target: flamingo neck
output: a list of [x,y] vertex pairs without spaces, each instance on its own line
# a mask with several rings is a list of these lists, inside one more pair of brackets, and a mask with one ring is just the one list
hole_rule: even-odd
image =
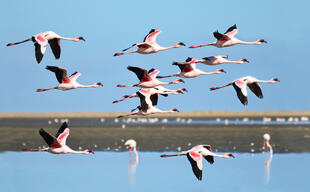
[[258,40],[253,42],[249,42],[238,40],[238,44],[254,44],[258,45],[262,43],[258,41],[260,40]]

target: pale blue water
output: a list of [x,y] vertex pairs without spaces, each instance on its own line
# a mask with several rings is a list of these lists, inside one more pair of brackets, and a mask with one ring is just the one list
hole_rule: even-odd
[[163,153],[153,152],[140,152],[140,161],[136,168],[136,173],[129,173],[129,157],[128,152],[98,152],[94,155],[55,155],[42,152],[6,152],[0,154],[0,178],[1,182],[0,189],[1,192],[37,192],[42,191],[47,192],[64,191],[73,192],[98,191],[102,192],[107,191],[162,192],[169,192],[176,191],[180,192],[197,191],[226,191],[255,192],[270,191],[274,192],[309,191],[309,170],[310,154],[274,154],[270,167],[270,177],[268,181],[264,164],[264,154],[235,154],[236,159],[215,159],[215,163],[211,166],[204,161],[204,169],[202,181],[198,181],[194,176],[189,163],[186,157],[164,158],[158,156]]

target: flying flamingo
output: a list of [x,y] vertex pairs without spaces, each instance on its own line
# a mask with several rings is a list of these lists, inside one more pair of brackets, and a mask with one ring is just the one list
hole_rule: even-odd
[[169,113],[178,112],[180,111],[176,109],[172,109],[165,111],[158,109],[155,107],[153,106],[156,106],[158,101],[158,94],[155,94],[151,95],[151,93],[149,90],[145,90],[145,89],[137,92],[138,97],[139,95],[140,101],[140,105],[135,108],[139,110],[136,112],[132,112],[136,109],[133,109],[131,113],[123,115],[118,116],[118,118],[130,116],[135,115],[148,115],[158,113]]
[[117,85],[117,87],[135,87],[148,88],[152,88],[156,87],[160,85],[177,84],[181,82],[185,83],[184,82],[182,79],[178,79],[171,82],[162,82],[156,79],[157,74],[161,71],[153,69],[152,69],[148,71],[142,68],[130,66],[128,66],[127,69],[135,73],[138,78],[141,81],[137,84],[129,85]]
[[232,26],[223,34],[222,34],[217,31],[213,33],[214,37],[218,40],[217,41],[209,44],[207,44],[196,46],[191,46],[188,48],[195,48],[207,46],[215,46],[219,48],[227,47],[232,46],[238,44],[254,44],[258,45],[262,43],[266,43],[268,42],[263,39],[262,39],[252,42],[248,42],[242,41],[234,37],[238,32],[238,30],[236,24]]
[[[147,90],[151,91],[151,95],[154,94],[159,94],[166,97],[169,95],[167,94],[179,94],[179,93],[183,94],[184,92],[188,92],[187,89],[183,88],[176,90],[171,90],[164,88],[166,87],[160,86],[156,86],[158,87],[147,89]],[[131,98],[138,97],[137,93],[135,93],[131,95],[125,95],[124,94],[123,99],[113,101],[112,103],[117,103],[125,100]]]
[[79,154],[86,154],[93,153],[94,155],[94,151],[92,150],[87,149],[83,151],[77,151],[73,150],[69,147],[66,144],[66,140],[69,134],[69,130],[68,126],[66,122],[64,122],[61,126],[56,134],[56,136],[53,136],[48,133],[42,129],[39,130],[39,133],[43,138],[48,145],[50,147],[39,149],[23,149],[23,151],[46,151],[55,154],[64,154],[68,153]]
[[[157,44],[156,39],[161,30],[157,29],[152,29],[149,33],[149,34],[145,36],[144,40],[140,43],[136,43],[131,46],[130,47],[123,50],[124,52],[122,53],[115,53],[114,56],[118,56],[131,53],[135,53],[136,52],[142,54],[148,54],[155,53],[159,51],[162,51],[174,48],[178,48],[182,46],[185,46],[185,44],[181,42],[175,44],[175,45],[168,47],[161,47],[161,46]],[[133,51],[126,52],[125,51],[137,45],[138,49]]]
[[63,91],[79,88],[81,88],[96,87],[103,86],[103,84],[99,82],[91,85],[82,85],[76,82],[76,79],[82,74],[78,72],[73,73],[69,78],[67,75],[67,70],[56,66],[47,66],[46,69],[51,71],[54,72],[59,83],[59,85],[55,87],[44,89],[37,89],[37,92],[47,91],[49,90],[56,89],[63,90]]
[[166,76],[159,76],[156,78],[164,78],[176,76],[184,78],[192,78],[197,77],[201,75],[205,75],[218,74],[223,72],[227,73],[226,72],[224,69],[220,69],[213,72],[205,72],[200,70],[196,68],[196,64],[194,63],[198,60],[189,57],[188,59],[187,57],[186,63],[182,63],[174,62],[173,65],[177,65],[180,68],[181,72],[174,74]]
[[273,83],[281,81],[277,78],[274,78],[270,80],[259,80],[255,78],[250,76],[246,76],[238,79],[232,82],[222,86],[218,87],[214,87],[210,88],[211,91],[232,85],[236,91],[238,97],[240,101],[243,105],[247,105],[248,103],[246,86],[248,86],[250,89],[257,97],[262,99],[263,97],[262,91],[258,83]]
[[[202,63],[208,65],[217,65],[227,63],[232,63],[241,64],[246,62],[250,62],[246,59],[241,59],[237,61],[233,61],[226,59],[229,57],[227,56],[217,55],[219,56],[213,56],[205,57],[199,60],[195,59],[195,61],[194,63]],[[189,62],[177,62],[177,64],[193,64],[192,60]]]
[[86,40],[82,37],[78,36],[79,37],[69,38],[60,36],[54,32],[52,31],[46,31],[48,32],[43,32],[35,35],[30,38],[23,41],[18,42],[14,43],[8,43],[7,46],[10,46],[19,44],[24,43],[31,40],[32,41],[34,42],[35,50],[35,54],[37,62],[38,63],[40,63],[45,53],[48,42],[56,59],[58,59],[60,58],[61,48],[61,40],[65,40],[78,41],[82,40],[84,41]]
[[212,152],[212,149],[210,145],[199,145],[195,146],[191,149],[187,151],[184,151],[176,154],[166,155],[166,154],[159,156],[162,157],[166,157],[181,156],[186,155],[191,164],[194,175],[198,178],[196,179],[201,180],[202,178],[202,168],[203,170],[202,157],[203,157],[211,164],[215,163],[214,162],[214,157],[228,158],[232,157],[235,158],[233,154],[227,154],[219,155]]

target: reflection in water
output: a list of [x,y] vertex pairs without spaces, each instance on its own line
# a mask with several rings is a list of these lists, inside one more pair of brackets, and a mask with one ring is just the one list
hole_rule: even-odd
[[[138,165],[139,161],[139,158],[138,153],[136,149],[136,141],[132,139],[130,139],[125,142],[125,145],[130,147],[129,150],[130,159],[129,162],[129,182],[130,184],[134,184],[135,182],[135,177],[136,169]],[[132,150],[133,152],[134,150],[135,156],[135,160],[133,160]]]
[[[273,156],[273,151],[272,147],[269,142],[270,138],[270,135],[266,133],[265,135],[264,133],[264,160],[265,172],[266,182],[268,183],[270,180],[270,167]],[[267,153],[269,149],[269,158],[266,153],[266,151]]]

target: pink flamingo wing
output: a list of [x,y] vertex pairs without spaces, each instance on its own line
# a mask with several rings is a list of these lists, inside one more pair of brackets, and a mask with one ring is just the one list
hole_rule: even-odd
[[63,131],[64,132],[60,134],[57,139],[60,144],[65,145],[66,144],[66,140],[69,134],[69,128],[67,128]]
[[158,34],[162,31],[158,29],[148,35],[145,40],[145,42],[155,42],[158,35]]

